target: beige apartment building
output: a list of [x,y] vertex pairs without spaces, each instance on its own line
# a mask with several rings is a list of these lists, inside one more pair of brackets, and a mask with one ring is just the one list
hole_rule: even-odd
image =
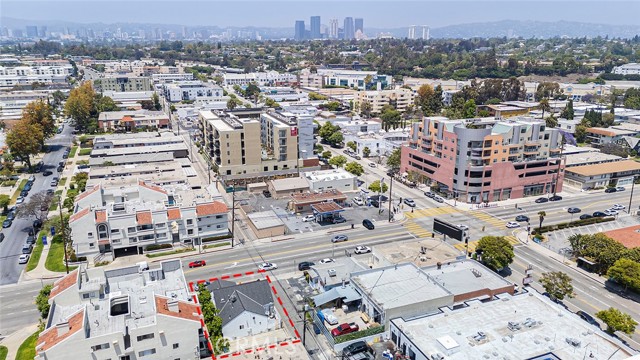
[[244,118],[230,112],[201,111],[199,114],[201,131],[206,153],[212,164],[219,174],[230,179],[246,178],[259,176],[284,175],[297,172],[298,160],[297,127],[284,122],[267,120],[258,118]]
[[399,111],[402,112],[406,111],[407,107],[413,104],[415,96],[412,90],[400,88],[402,89],[371,91],[362,91],[357,93],[356,102],[357,109],[362,109],[362,104],[366,102],[371,103],[372,108],[371,114],[380,114],[384,106],[389,104]]

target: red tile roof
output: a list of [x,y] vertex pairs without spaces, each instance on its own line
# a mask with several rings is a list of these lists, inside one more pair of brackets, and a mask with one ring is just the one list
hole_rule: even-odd
[[150,211],[141,211],[136,213],[136,220],[138,225],[148,225],[152,224],[152,215]]
[[85,309],[83,308],[71,316],[67,319],[69,330],[65,333],[60,332],[56,325],[53,325],[48,329],[42,332],[39,336],[36,347],[37,352],[46,351],[66,339],[83,328],[84,322]]
[[78,269],[75,269],[63,278],[57,280],[54,284],[49,296],[50,299],[56,296],[65,290],[69,288],[77,283],[78,275]]
[[84,208],[78,212],[71,215],[69,219],[69,222],[72,223],[77,220],[88,214],[89,214],[90,210],[89,208]]
[[152,190],[165,194],[167,194],[167,191],[158,186],[154,185],[150,185],[146,184],[147,183],[142,180],[139,180],[138,182],[139,186],[142,186],[148,189]]
[[83,199],[89,195],[93,193],[101,187],[100,184],[95,184],[92,189],[86,190],[75,198],[75,202],[76,202]]
[[176,220],[181,218],[181,212],[179,208],[171,208],[167,209],[167,214],[168,220]]
[[197,216],[205,216],[209,215],[226,213],[228,211],[228,207],[224,203],[217,201],[206,203],[196,205],[196,212]]
[[614,230],[603,233],[607,236],[613,239],[621,244],[627,248],[631,249],[633,248],[640,247],[640,225],[633,226]]
[[157,295],[155,296],[156,312],[159,314],[168,316],[172,316],[188,320],[199,321],[201,316],[198,314],[198,310],[199,306],[195,304],[183,301],[178,301],[178,312],[174,312],[169,309],[167,305],[169,298],[163,297]]
[[96,223],[100,223],[108,221],[107,220],[106,210],[99,210],[95,212],[95,217]]

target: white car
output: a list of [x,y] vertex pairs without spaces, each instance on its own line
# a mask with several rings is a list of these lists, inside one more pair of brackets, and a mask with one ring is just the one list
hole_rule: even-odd
[[607,216],[614,216],[618,214],[618,211],[612,209],[608,209],[604,211],[604,214]]
[[354,204],[355,204],[359,206],[363,206],[364,204],[363,200],[361,198],[357,197],[352,200]]
[[357,254],[361,254],[368,253],[372,251],[368,246],[356,246],[355,250],[353,251]]
[[307,215],[302,218],[303,223],[304,222],[311,222],[315,220],[315,216],[313,215]]
[[335,260],[331,258],[326,258],[319,260],[320,265],[321,264],[324,264],[333,263]]
[[621,210],[625,209],[625,206],[620,204],[614,204],[611,208],[611,209],[616,210]]
[[274,270],[278,268],[277,264],[273,263],[266,262],[259,265],[259,269],[267,271],[272,270]]
[[29,260],[30,255],[28,254],[24,254],[20,255],[18,263],[21,264],[26,264]]
[[374,168],[376,167],[376,164],[372,162],[371,162],[367,164],[369,165],[367,166]]
[[517,222],[513,222],[512,220],[512,222],[508,222],[506,225],[507,228],[516,228],[520,226],[521,225]]
[[462,224],[458,224],[457,227],[463,230],[467,230],[470,228],[466,225]]
[[22,204],[24,201],[25,200],[24,197],[20,196],[16,199],[16,204]]

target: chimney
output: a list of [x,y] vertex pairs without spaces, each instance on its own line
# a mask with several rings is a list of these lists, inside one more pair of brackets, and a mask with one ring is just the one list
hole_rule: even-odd
[[179,304],[178,300],[173,299],[169,299],[167,302],[167,309],[172,312],[178,313],[179,311]]
[[68,320],[67,322],[59,323],[56,325],[57,333],[58,337],[62,336],[69,332],[70,328]]

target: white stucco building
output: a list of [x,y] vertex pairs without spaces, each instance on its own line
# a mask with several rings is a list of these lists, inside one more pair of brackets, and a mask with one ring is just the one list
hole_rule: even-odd
[[331,169],[329,170],[322,170],[307,172],[303,174],[309,184],[309,189],[312,191],[317,191],[319,192],[337,189],[341,192],[345,192],[358,191],[357,177],[343,169]]
[[636,75],[640,74],[640,64],[638,63],[630,63],[614,67],[612,71],[612,73],[616,74],[629,75]]
[[177,102],[185,100],[192,101],[198,100],[215,99],[223,97],[224,93],[223,89],[217,85],[196,80],[197,81],[182,81],[174,83],[166,84],[163,87],[164,95],[169,102]]
[[24,66],[8,67],[0,66],[0,87],[10,87],[22,85],[30,85],[36,82],[47,84],[60,83],[65,83],[68,76],[73,75],[73,68],[70,63],[66,65],[56,66]]

